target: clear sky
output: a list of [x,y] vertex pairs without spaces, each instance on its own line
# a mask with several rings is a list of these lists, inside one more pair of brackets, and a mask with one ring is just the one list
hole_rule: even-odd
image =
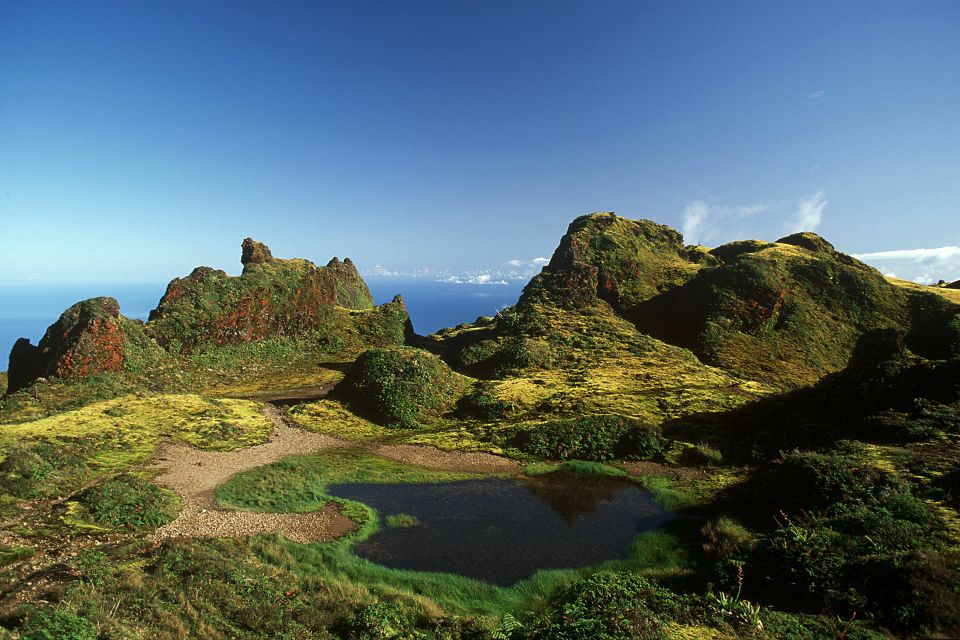
[[45,2],[6,0],[0,12],[0,282],[165,281],[203,263],[238,272],[239,243],[248,234],[271,245],[275,255],[325,260],[350,255],[365,273],[431,273],[446,278],[495,281],[550,254],[572,217],[605,209],[685,229],[688,240],[711,245],[742,237],[773,239],[799,228],[815,229],[845,252],[908,252],[870,257],[897,275],[960,278],[960,14],[960,2],[657,2],[474,1],[216,2]]

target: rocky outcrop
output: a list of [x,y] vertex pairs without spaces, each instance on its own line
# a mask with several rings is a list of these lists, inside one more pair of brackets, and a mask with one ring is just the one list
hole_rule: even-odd
[[241,262],[244,267],[244,272],[253,266],[261,265],[273,261],[273,257],[269,248],[264,244],[256,241],[248,237],[242,243],[242,249]]
[[549,263],[525,290],[521,304],[545,297],[567,307],[581,306],[596,296],[615,305],[632,306],[688,281],[704,266],[705,262],[691,260],[690,250],[683,245],[682,235],[669,227],[646,220],[629,220],[609,212],[585,215],[574,220],[561,240]]
[[187,353],[202,344],[223,345],[254,341],[273,336],[301,336],[317,330],[332,306],[353,309],[368,309],[374,305],[369,290],[351,261],[334,258],[325,266],[319,267],[306,260],[275,258],[267,246],[248,237],[242,244],[243,275],[236,277],[208,267],[199,267],[185,277],[174,279],[151,316],[146,329],[162,346]]
[[22,338],[15,343],[10,355],[8,394],[27,386],[40,377],[79,378],[99,373],[121,371],[126,363],[125,353],[126,335],[124,323],[129,321],[120,315],[117,300],[107,297],[99,297],[79,302],[65,311],[55,323],[48,328],[38,346],[31,345],[29,340]]

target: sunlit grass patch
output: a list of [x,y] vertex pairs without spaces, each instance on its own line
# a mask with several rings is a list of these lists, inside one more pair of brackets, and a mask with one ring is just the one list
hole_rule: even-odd
[[416,429],[394,429],[382,426],[355,414],[338,400],[324,399],[296,406],[290,409],[289,416],[293,422],[306,430],[351,440],[427,445],[445,450],[482,451],[499,454],[503,453],[503,449],[492,443],[481,438],[463,422],[453,419],[444,419],[432,425]]
[[310,455],[295,456],[235,475],[217,489],[217,499],[221,505],[230,508],[269,512],[305,512],[319,509],[334,498],[327,493],[327,487],[333,484],[351,483],[438,482],[466,479],[478,476],[468,473],[429,469],[397,462],[352,449],[341,449]]
[[265,442],[272,431],[272,422],[262,413],[258,404],[242,400],[218,400],[184,395],[126,396],[93,404],[80,409],[28,422],[0,424],[0,480],[2,504],[13,508],[17,499],[48,498],[63,495],[102,475],[125,470],[148,459],[160,442],[167,439],[182,442],[204,449],[229,450]]
[[298,405],[290,409],[288,414],[292,421],[302,428],[314,432],[337,436],[353,440],[368,440],[381,439],[398,434],[398,430],[392,430],[358,416],[345,407],[342,402],[336,400],[325,399],[314,402]]
[[272,431],[272,424],[256,403],[237,399],[211,399],[192,394],[142,396],[131,395],[96,403],[80,409],[32,421],[0,424],[0,447],[6,447],[14,443],[39,438],[53,439],[65,437],[107,436],[125,445],[112,453],[118,463],[139,461],[149,454],[160,439],[168,437],[205,449],[228,450],[265,442]]
[[286,391],[294,391],[308,387],[320,387],[335,384],[343,379],[343,372],[339,370],[321,367],[311,370],[273,372],[248,378],[242,378],[235,382],[219,382],[202,390],[204,394],[219,397],[239,397],[243,398],[257,396],[276,394],[281,394]]

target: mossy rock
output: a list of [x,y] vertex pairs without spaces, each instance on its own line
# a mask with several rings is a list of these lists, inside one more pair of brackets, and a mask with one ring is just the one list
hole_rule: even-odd
[[581,298],[590,292],[614,304],[633,305],[686,282],[698,272],[703,265],[690,261],[681,234],[669,227],[646,220],[632,220],[607,212],[578,217],[571,224],[542,274],[534,278],[521,299],[521,303],[540,297],[544,294],[565,297],[571,295],[563,289],[582,290]]
[[334,258],[325,266],[319,267],[306,260],[274,258],[267,246],[247,238],[243,244],[243,274],[237,278],[207,267],[199,267],[185,277],[174,279],[169,285],[157,308],[151,312],[147,330],[161,345],[176,351],[189,352],[203,345],[227,345],[259,340],[271,336],[300,336],[314,333],[324,326],[325,308],[336,306],[352,309],[370,309],[374,304],[369,290],[351,261]]
[[457,402],[464,393],[466,385],[440,358],[426,351],[410,348],[376,348],[364,352],[355,362],[336,391],[349,400],[354,409],[385,425],[400,428],[416,428],[434,422]]

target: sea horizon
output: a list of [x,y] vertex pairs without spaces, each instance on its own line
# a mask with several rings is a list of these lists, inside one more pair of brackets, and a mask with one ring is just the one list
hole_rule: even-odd
[[[18,338],[25,337],[36,346],[46,330],[72,304],[91,297],[108,296],[116,298],[123,315],[129,318],[146,321],[166,290],[167,283],[148,282],[144,283],[80,283],[0,284],[0,371],[7,370],[10,350]],[[377,305],[389,302],[397,293],[403,296],[416,332],[425,335],[466,322],[471,322],[480,316],[491,316],[505,307],[515,304],[527,280],[509,281],[505,284],[478,284],[441,282],[428,278],[368,277],[366,281]]]

